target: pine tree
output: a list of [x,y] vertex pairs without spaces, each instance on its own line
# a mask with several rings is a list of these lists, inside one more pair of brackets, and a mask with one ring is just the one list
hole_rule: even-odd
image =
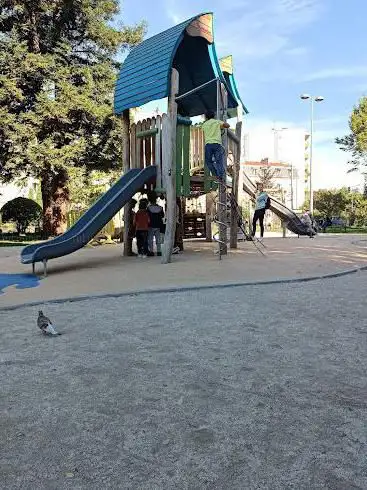
[[66,213],[68,201],[68,169],[75,167],[102,170],[121,168],[121,155],[120,120],[113,115],[112,104],[115,78],[118,67],[116,56],[121,49],[125,50],[142,40],[145,28],[144,23],[133,27],[115,28],[112,22],[118,11],[118,0],[9,0],[0,0],[0,166],[1,178],[5,183],[19,176],[30,176],[40,179],[42,192],[44,233],[51,235],[62,233],[66,225]]

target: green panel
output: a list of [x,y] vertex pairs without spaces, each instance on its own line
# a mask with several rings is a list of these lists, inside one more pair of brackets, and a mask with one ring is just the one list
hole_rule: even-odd
[[214,191],[218,189],[218,185],[217,183],[213,181],[212,177],[207,167],[204,162],[204,192],[207,193],[211,191],[211,190],[215,190]]
[[183,196],[190,196],[190,137],[191,131],[189,126],[184,126],[183,137]]
[[144,131],[137,132],[136,135],[137,138],[143,138],[147,137],[152,136],[158,133],[158,128],[154,128],[152,129],[151,129]]
[[182,196],[182,166],[183,158],[182,160],[183,144],[183,125],[177,125],[176,138],[176,192],[177,196]]
[[177,117],[177,124],[188,126],[191,126],[192,124],[192,122],[190,118],[180,116],[179,114]]
[[204,192],[207,193],[211,190],[211,176],[208,168],[207,165],[206,166],[204,161]]

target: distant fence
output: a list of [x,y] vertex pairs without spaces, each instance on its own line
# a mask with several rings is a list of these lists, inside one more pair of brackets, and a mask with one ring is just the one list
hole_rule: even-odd
[[[87,210],[72,210],[67,213],[67,227],[68,229],[72,227],[78,220]],[[115,226],[113,218],[112,220],[107,223],[97,235],[104,234],[111,236],[114,236],[115,232]]]

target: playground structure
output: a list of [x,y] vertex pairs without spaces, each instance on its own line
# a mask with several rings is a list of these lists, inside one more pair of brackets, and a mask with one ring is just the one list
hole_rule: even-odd
[[[237,248],[237,234],[240,216],[237,203],[241,148],[242,116],[248,112],[239,95],[234,76],[231,56],[219,61],[216,54],[213,30],[213,14],[203,13],[146,40],[132,50],[123,64],[116,84],[114,110],[122,118],[123,162],[123,175],[66,233],[47,242],[26,247],[21,253],[21,262],[35,267],[35,262],[43,262],[46,275],[47,260],[71,253],[87,244],[124,205],[124,253],[128,254],[129,249],[131,212],[130,200],[139,191],[155,190],[166,197],[166,227],[162,259],[162,263],[170,263],[177,224],[177,200],[199,193],[208,195],[218,190],[217,209],[212,209],[211,200],[207,198],[207,239],[211,239],[211,223],[214,216],[219,228],[219,258],[227,253],[228,199],[230,203],[230,247]],[[225,121],[229,118],[237,117],[236,129],[223,131],[222,141],[225,153],[224,164],[231,162],[232,185],[230,191],[226,185],[214,183],[204,164],[204,144],[202,130],[193,124],[190,118],[204,114],[208,110],[215,110],[218,119]],[[131,124],[130,110],[152,101],[167,98],[167,114]],[[292,230],[301,230],[299,219],[283,206],[274,201],[272,209],[283,219],[292,224]],[[255,186],[246,179],[244,188],[253,198]]]

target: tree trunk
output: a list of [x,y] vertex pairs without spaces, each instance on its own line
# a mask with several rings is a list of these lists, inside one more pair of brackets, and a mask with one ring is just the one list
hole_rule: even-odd
[[57,173],[53,173],[49,170],[45,170],[43,174],[41,183],[43,207],[43,231],[46,236],[56,236],[65,232],[67,225],[67,209],[69,201],[68,178],[67,171],[64,169],[57,169]]
[[53,209],[53,231],[54,235],[59,235],[65,232],[67,228],[67,212],[69,201],[68,176],[66,169],[60,169],[57,174],[53,176],[52,184],[52,188],[53,194],[52,193]]
[[43,234],[47,237],[53,235],[52,230],[52,192],[51,188],[52,184],[52,175],[50,169],[44,169],[42,173],[41,180],[41,193],[42,197],[43,217]]

